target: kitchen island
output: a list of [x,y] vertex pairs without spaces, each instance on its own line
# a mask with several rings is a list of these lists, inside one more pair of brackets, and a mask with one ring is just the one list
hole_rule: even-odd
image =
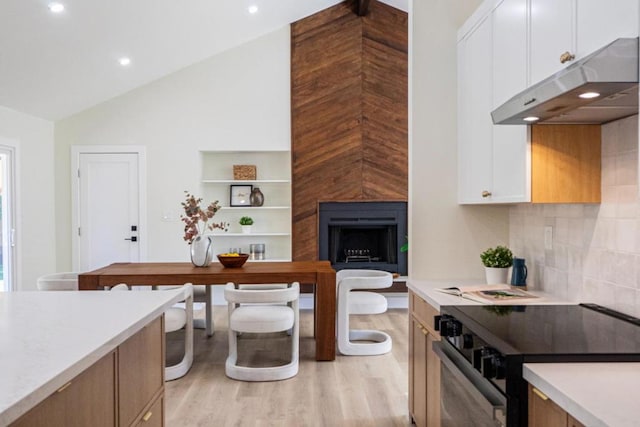
[[[111,380],[120,367],[117,363],[118,349],[142,333],[150,325],[154,325],[154,338],[159,344],[152,350],[159,364],[154,372],[163,382],[164,347],[164,329],[162,325],[162,314],[169,307],[181,299],[181,289],[160,292],[20,292],[0,293],[0,404],[0,425],[11,424],[56,393],[61,392],[77,378],[99,363],[104,363],[105,367],[114,371]],[[162,382],[154,392],[154,399],[161,398],[163,387]],[[114,408],[106,411],[115,415],[119,413]],[[115,394],[112,401],[117,405]]]

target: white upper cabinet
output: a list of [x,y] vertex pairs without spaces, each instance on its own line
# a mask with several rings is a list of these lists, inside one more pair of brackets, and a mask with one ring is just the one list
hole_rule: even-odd
[[493,35],[493,108],[497,107],[527,87],[527,70],[526,66],[528,54],[527,49],[527,0],[504,0],[492,13]]
[[[493,104],[491,110],[496,108],[517,93],[525,89],[527,85],[527,0],[503,0],[492,13],[493,33]],[[528,130],[526,125],[515,125],[511,126],[493,125],[493,181],[490,199],[492,203],[524,202],[530,201],[529,155]]]
[[459,78],[458,97],[459,114],[458,118],[459,166],[459,202],[467,204],[520,202],[529,200],[527,130],[526,126],[494,126],[490,114],[495,107],[526,87],[526,49],[521,48],[526,45],[526,0],[504,0],[500,7],[487,15],[460,38],[458,46],[458,74]]
[[[560,59],[564,55],[575,55],[575,25],[574,0],[530,0],[530,83],[536,83],[560,70],[569,64],[570,59]],[[599,0],[610,5],[611,1]]]
[[458,128],[459,182],[458,201],[462,204],[531,202],[532,168],[530,134],[527,126],[505,125],[493,125],[490,112],[527,87],[540,81],[620,37],[638,37],[639,0],[485,0],[458,32]]
[[585,56],[621,37],[638,37],[638,0],[530,0],[530,83],[534,84],[567,66],[572,62]]
[[459,200],[463,203],[471,203],[483,200],[480,194],[492,191],[492,131],[493,125],[489,115],[492,107],[492,60],[491,51],[492,39],[491,16],[484,19],[480,24],[469,32],[459,44],[458,51],[458,69],[459,85],[458,89],[459,131]]
[[612,1],[596,0],[576,0],[577,41],[576,56],[583,57],[604,46],[617,38],[638,37],[638,6],[640,2],[636,0],[616,0]]

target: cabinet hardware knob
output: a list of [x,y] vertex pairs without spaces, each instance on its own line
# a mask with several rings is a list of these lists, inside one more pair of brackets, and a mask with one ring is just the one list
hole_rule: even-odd
[[62,392],[70,386],[72,382],[71,381],[67,383],[60,387],[57,391],[58,393]]
[[567,62],[572,61],[575,59],[575,55],[567,51],[560,55],[560,62],[563,64]]
[[491,197],[492,193],[486,190],[483,190],[481,194],[483,198]]
[[142,420],[145,422],[149,420],[152,416],[152,412],[150,411],[148,412],[143,416]]
[[416,323],[416,327],[425,335],[428,335],[429,331],[422,325],[420,323]]
[[538,388],[533,387],[532,390],[534,393],[544,401],[548,400],[549,398],[544,393],[537,389]]

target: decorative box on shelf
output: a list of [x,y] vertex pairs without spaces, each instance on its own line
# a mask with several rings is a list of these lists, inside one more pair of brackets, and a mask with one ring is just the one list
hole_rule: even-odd
[[256,170],[256,165],[233,165],[233,172],[235,180],[256,180],[257,175]]

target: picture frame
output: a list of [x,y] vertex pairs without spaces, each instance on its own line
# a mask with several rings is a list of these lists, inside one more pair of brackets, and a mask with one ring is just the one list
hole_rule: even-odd
[[253,189],[253,185],[230,185],[230,207],[246,207],[251,206],[250,197],[251,193]]

